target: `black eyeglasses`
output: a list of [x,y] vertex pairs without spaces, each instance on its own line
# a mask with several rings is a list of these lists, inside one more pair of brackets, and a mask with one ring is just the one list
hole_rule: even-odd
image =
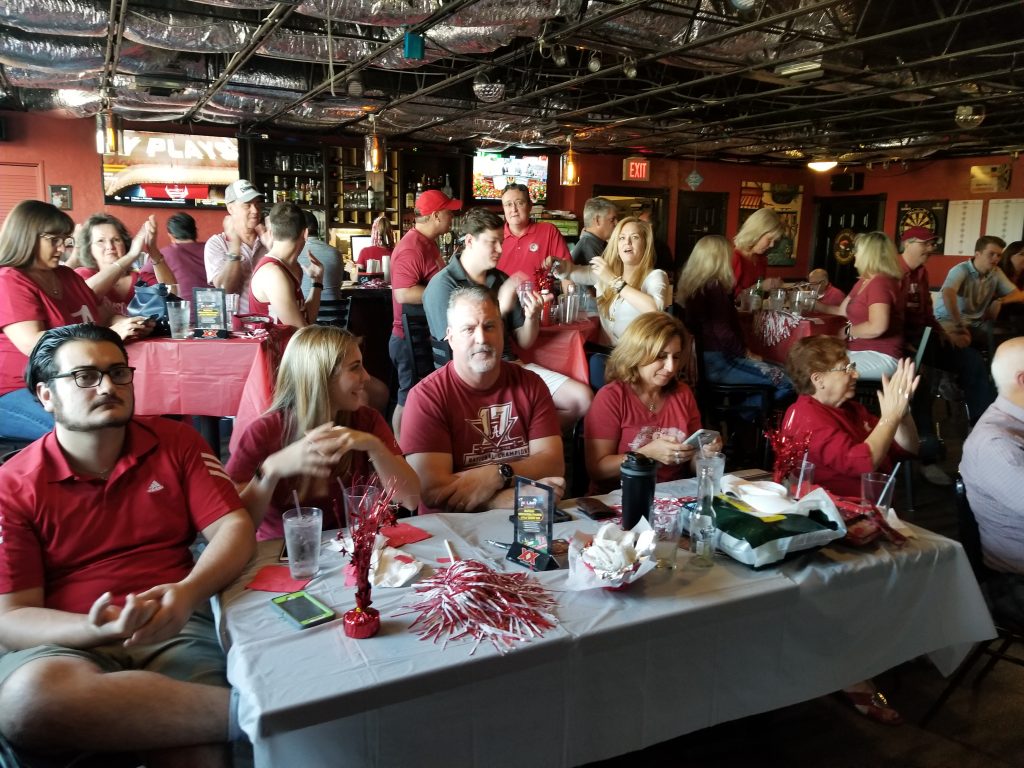
[[108,376],[114,385],[127,385],[133,381],[135,368],[130,366],[118,365],[105,370],[94,368],[84,368],[73,371],[52,376],[51,380],[70,377],[74,379],[76,385],[80,388],[96,388],[100,383],[104,375]]
[[74,239],[66,236],[46,233],[41,233],[39,238],[48,240],[53,247],[74,248]]
[[857,366],[856,362],[850,362],[846,364],[847,365],[826,370],[825,372],[842,372],[848,374],[855,373],[857,370]]

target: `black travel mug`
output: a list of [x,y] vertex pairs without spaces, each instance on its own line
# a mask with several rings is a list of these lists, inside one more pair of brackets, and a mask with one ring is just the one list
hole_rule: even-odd
[[649,512],[653,504],[656,480],[656,463],[652,459],[635,452],[628,452],[621,466],[622,510],[621,526],[623,530],[630,530],[638,523],[641,517],[649,518]]

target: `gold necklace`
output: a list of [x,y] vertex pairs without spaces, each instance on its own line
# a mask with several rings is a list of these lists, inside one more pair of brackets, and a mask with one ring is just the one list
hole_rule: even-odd
[[[42,272],[30,272],[29,276],[44,292],[54,297],[59,297],[61,288],[59,280],[54,271],[48,271],[47,276],[51,279],[44,281]],[[52,287],[48,287],[45,283],[49,281]]]

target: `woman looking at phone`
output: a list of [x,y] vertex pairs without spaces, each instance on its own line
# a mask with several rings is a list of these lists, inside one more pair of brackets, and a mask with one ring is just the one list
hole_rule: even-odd
[[[697,446],[684,444],[684,439],[700,429],[700,416],[694,395],[688,386],[678,378],[688,347],[686,333],[680,321],[663,312],[651,312],[641,315],[631,323],[610,355],[606,368],[606,385],[599,390],[585,418],[585,440],[586,464],[591,483],[589,493],[605,493],[619,486],[621,464],[627,451],[635,451],[659,462],[657,478],[659,482],[672,480],[693,474],[693,460],[699,451]],[[722,445],[720,436],[708,445],[708,450],[719,451]]]
[[333,519],[340,526],[343,505],[340,485],[366,484],[375,473],[382,486],[394,486],[396,502],[411,510],[419,506],[420,480],[404,458],[391,430],[379,412],[360,403],[369,376],[362,364],[362,357],[356,337],[338,327],[310,325],[297,331],[287,346],[277,376],[273,401],[267,412],[248,427],[226,466],[257,528],[257,539],[283,538],[282,512],[294,506],[295,493],[302,504],[323,509],[326,527]]

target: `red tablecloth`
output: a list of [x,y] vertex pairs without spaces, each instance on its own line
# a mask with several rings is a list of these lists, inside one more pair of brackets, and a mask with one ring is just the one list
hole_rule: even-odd
[[214,416],[236,416],[252,370],[267,370],[262,340],[241,338],[223,339],[178,339],[160,338],[142,340],[128,344],[129,363],[136,368],[135,381],[136,413],[141,415],[182,414]]
[[814,335],[838,335],[846,322],[846,318],[838,315],[812,314],[799,319],[799,323],[790,329],[789,334],[770,347],[754,328],[754,316],[759,313],[740,312],[739,317],[748,349],[768,361],[785,364],[789,350],[799,339]]
[[598,317],[594,316],[571,324],[542,326],[534,345],[528,349],[522,349],[514,343],[514,350],[521,359],[564,374],[584,384],[589,384],[589,371],[584,346],[585,341],[597,338],[599,327]]

